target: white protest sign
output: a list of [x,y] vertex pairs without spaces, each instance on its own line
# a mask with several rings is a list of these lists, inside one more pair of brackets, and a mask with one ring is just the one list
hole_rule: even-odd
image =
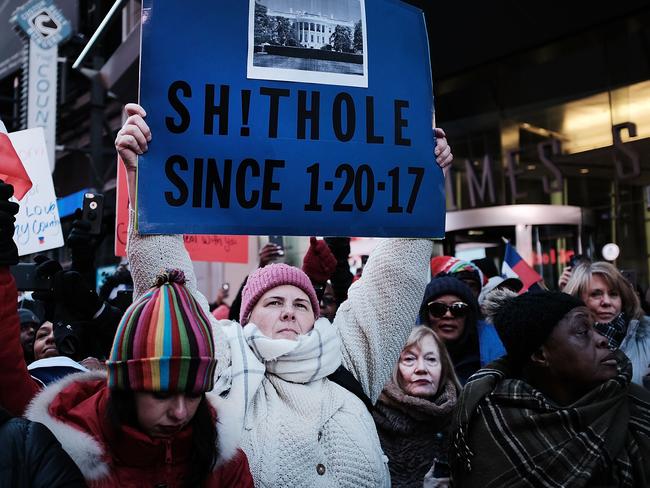
[[20,209],[16,217],[14,237],[20,256],[62,247],[64,243],[54,189],[43,127],[38,127],[9,134],[9,137],[33,184],[31,188],[20,202]]

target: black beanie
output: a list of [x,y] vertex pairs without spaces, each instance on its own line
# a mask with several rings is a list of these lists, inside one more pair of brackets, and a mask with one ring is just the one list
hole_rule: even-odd
[[436,298],[445,295],[455,295],[470,306],[472,318],[475,320],[478,315],[478,303],[471,290],[471,288],[458,278],[446,275],[433,278],[426,287],[423,301],[421,305],[419,317],[422,324],[428,324],[428,315],[427,304]]
[[542,346],[554,328],[566,314],[574,308],[584,306],[583,302],[577,298],[562,292],[543,291],[541,292],[530,292],[504,300],[493,316],[493,323],[510,359],[518,366],[522,366],[537,349]]

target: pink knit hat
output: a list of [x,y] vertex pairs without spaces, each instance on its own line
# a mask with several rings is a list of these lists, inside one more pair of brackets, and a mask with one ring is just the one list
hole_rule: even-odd
[[248,321],[249,316],[258,301],[265,293],[273,288],[283,285],[292,285],[297,287],[306,293],[310,300],[316,320],[320,315],[320,311],[319,302],[312,284],[307,275],[299,268],[282,263],[274,263],[258,269],[249,276],[246,284],[242,292],[242,299],[240,313],[240,323],[243,327]]

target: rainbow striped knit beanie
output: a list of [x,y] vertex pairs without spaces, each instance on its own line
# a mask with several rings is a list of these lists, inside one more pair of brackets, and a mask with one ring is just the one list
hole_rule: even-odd
[[216,363],[210,321],[185,284],[185,277],[180,270],[171,270],[157,277],[155,286],[131,305],[120,320],[108,362],[108,386],[113,389],[153,392],[179,392],[197,394],[212,390]]

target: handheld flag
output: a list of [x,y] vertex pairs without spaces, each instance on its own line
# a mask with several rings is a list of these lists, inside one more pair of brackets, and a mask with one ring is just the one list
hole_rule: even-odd
[[508,242],[506,242],[506,249],[501,272],[504,277],[511,277],[520,279],[524,285],[520,292],[521,293],[525,292],[533,285],[543,279],[532,267],[528,265],[524,259],[519,254],[513,246]]
[[18,155],[15,150],[6,130],[4,123],[0,119],[0,179],[14,187],[14,197],[19,200],[23,198],[27,191],[32,187],[32,183]]

